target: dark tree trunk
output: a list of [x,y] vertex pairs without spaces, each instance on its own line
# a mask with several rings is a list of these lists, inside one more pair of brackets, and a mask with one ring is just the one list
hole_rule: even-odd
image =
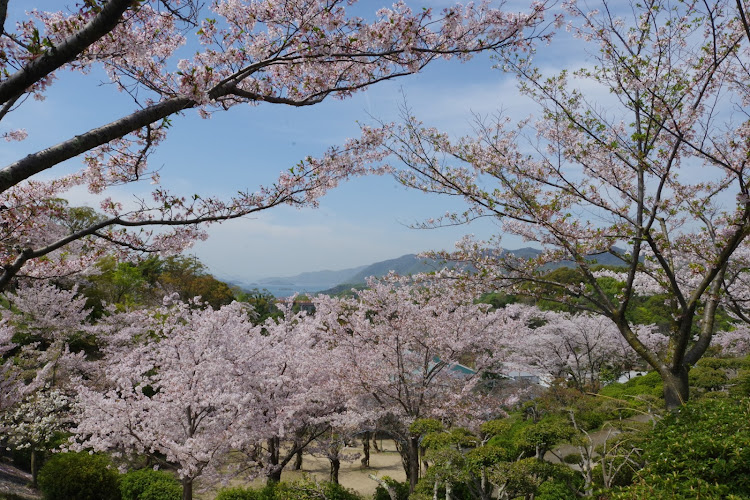
[[193,500],[193,482],[192,478],[185,478],[181,480],[182,484],[182,500]]
[[363,458],[361,459],[361,463],[362,467],[369,468],[370,464],[370,440],[371,434],[369,431],[364,433],[362,438],[363,452]]
[[680,407],[688,401],[689,397],[689,391],[688,370],[682,365],[676,373],[671,372],[666,375],[662,374],[664,397],[667,410],[672,410]]
[[409,481],[410,493],[413,493],[419,478],[420,467],[419,458],[419,437],[410,437],[408,444],[408,461],[407,476]]
[[339,484],[339,473],[341,464],[340,459],[336,458],[330,458],[330,482],[335,484]]
[[[303,450],[300,448],[296,453],[293,468],[293,470],[300,470],[302,469],[303,461]],[[299,447],[298,443],[295,442],[294,445],[295,447]]]
[[38,473],[37,454],[36,450],[33,446],[31,449],[30,463],[32,478],[32,486],[36,488],[38,485]]
[[270,484],[277,483],[281,481],[282,468],[279,464],[280,454],[280,440],[278,437],[274,437],[267,440],[269,456],[269,465],[271,466],[267,475],[267,483]]
[[267,473],[266,479],[268,485],[276,484],[281,482],[282,468],[275,466]]
[[378,446],[377,437],[377,431],[372,433],[372,446],[374,450],[376,453],[380,453],[382,448]]

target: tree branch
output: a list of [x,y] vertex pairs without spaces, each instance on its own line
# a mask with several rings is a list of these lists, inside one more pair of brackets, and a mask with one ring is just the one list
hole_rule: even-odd
[[7,7],[10,0],[0,0],[0,36],[5,32],[4,28],[7,15]]
[[[73,60],[86,49],[114,29],[124,13],[134,4],[134,0],[109,0],[92,20],[78,32],[37,58],[0,83],[0,103],[3,103],[21,94],[31,86],[44,78],[57,69]],[[0,0],[0,19],[4,21],[8,0]]]
[[16,162],[9,165],[0,171],[0,193],[33,176],[64,161],[111,141],[124,136],[138,129],[185,109],[195,106],[195,101],[184,97],[174,97],[137,111],[127,116],[69,139],[47,149],[31,154]]

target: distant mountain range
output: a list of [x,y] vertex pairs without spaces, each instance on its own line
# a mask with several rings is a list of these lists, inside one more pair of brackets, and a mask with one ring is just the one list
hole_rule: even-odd
[[[279,297],[287,296],[297,293],[303,294],[326,293],[331,294],[343,292],[352,288],[361,287],[366,283],[366,278],[371,276],[380,277],[393,271],[401,275],[405,275],[435,271],[446,266],[445,262],[429,259],[421,258],[414,254],[408,254],[400,257],[353,268],[336,271],[327,270],[321,271],[305,272],[294,276],[265,278],[252,283],[232,283],[245,289],[257,288],[266,290]],[[614,266],[622,265],[622,261],[610,254],[601,254],[591,257],[600,264]],[[528,247],[509,251],[518,257],[531,259],[539,255],[541,250]],[[570,262],[563,261],[555,265],[549,265],[550,270],[558,267],[571,266]]]

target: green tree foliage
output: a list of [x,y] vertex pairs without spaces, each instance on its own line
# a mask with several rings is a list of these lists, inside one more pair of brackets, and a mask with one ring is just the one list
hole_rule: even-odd
[[242,290],[235,291],[236,300],[249,304],[254,312],[255,316],[252,320],[257,324],[263,323],[270,318],[278,318],[282,316],[282,313],[276,305],[276,300],[275,296],[265,289],[261,290],[256,288],[248,291]]
[[97,263],[98,273],[87,278],[88,283],[81,290],[88,299],[88,305],[94,309],[94,315],[98,316],[102,314],[104,304],[114,304],[122,309],[128,308],[159,305],[165,295],[175,293],[184,301],[200,296],[205,303],[214,308],[218,308],[235,300],[234,292],[227,284],[214,278],[200,261],[194,257],[182,256],[174,256],[165,258],[151,257],[138,262],[121,262],[112,257],[105,257]]
[[177,292],[182,300],[188,300],[199,295],[204,302],[216,309],[233,301],[234,295],[230,287],[225,283],[216,279],[207,272],[207,268],[195,257],[183,256],[179,255],[166,258],[162,264],[162,271],[158,281],[167,292]]
[[533,458],[526,458],[515,462],[501,462],[492,467],[489,472],[489,479],[495,486],[509,498],[515,498],[521,496],[528,497],[536,494],[544,482],[556,480],[561,481],[567,478],[574,480],[575,474],[568,466],[560,464],[553,464]]

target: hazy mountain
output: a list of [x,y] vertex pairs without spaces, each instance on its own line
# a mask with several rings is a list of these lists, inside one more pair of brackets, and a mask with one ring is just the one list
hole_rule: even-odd
[[[409,254],[396,258],[378,262],[368,265],[336,271],[331,270],[306,272],[294,276],[265,278],[253,283],[238,283],[243,288],[255,288],[266,289],[277,296],[287,296],[297,293],[304,293],[311,294],[319,292],[329,294],[336,294],[348,291],[353,288],[363,288],[369,276],[381,277],[393,271],[400,275],[406,275],[424,272],[432,272],[444,267],[446,263],[433,259],[421,258],[414,254]],[[621,266],[623,262],[610,254],[600,254],[592,257],[598,264],[612,266]],[[519,257],[530,259],[538,256],[542,250],[527,247],[508,251]],[[571,261],[562,261],[555,264],[547,264],[549,270],[572,265]]]
[[304,286],[327,284],[332,286],[349,280],[368,266],[364,265],[358,267],[335,271],[330,270],[306,272],[294,276],[286,277],[275,277],[260,279],[257,283],[262,286],[273,286],[293,284]]
[[445,263],[432,259],[421,258],[413,254],[408,254],[397,258],[379,262],[367,266],[348,280],[347,283],[365,283],[367,278],[371,276],[381,277],[387,274],[391,271],[403,276],[412,274],[433,272],[445,267]]
[[[616,267],[624,265],[623,261],[610,253],[603,253],[601,254],[591,255],[589,260],[599,265],[612,266]],[[529,247],[524,247],[524,248],[513,250],[505,250],[517,257],[527,259],[537,258],[542,252],[541,250]],[[572,267],[574,261],[564,260],[555,263],[551,263],[544,266],[545,269],[553,270],[562,267]],[[615,246],[614,250],[618,252],[623,252]]]

